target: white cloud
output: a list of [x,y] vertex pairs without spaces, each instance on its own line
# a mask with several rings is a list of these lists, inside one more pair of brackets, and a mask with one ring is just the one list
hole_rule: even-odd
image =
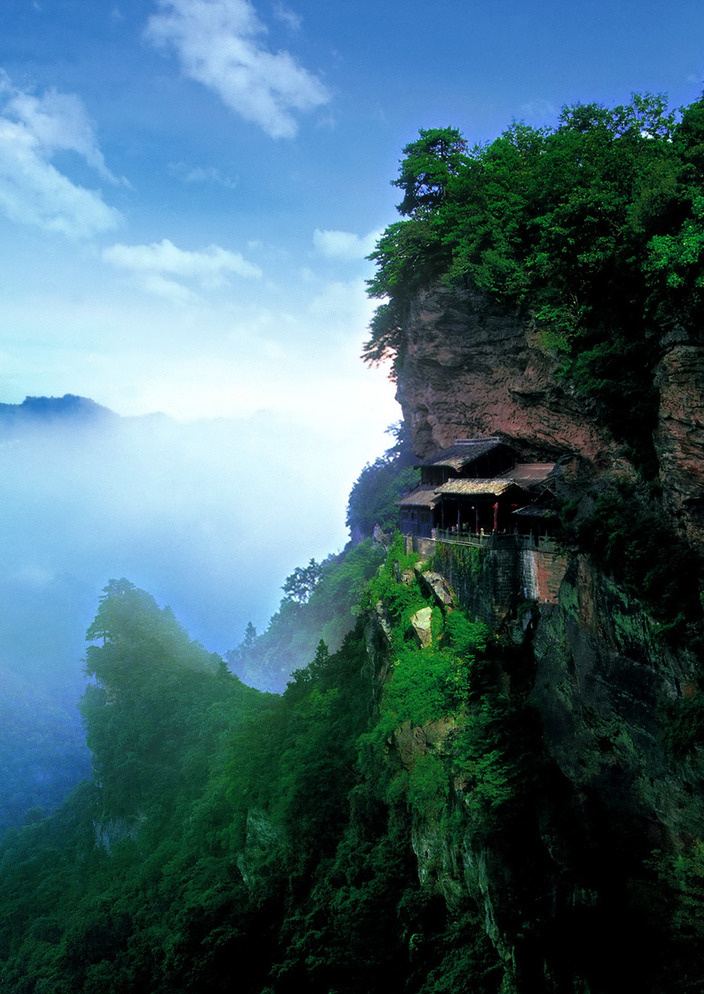
[[350,261],[364,259],[373,251],[381,233],[376,231],[364,236],[360,236],[354,233],[336,230],[325,230],[315,229],[313,239],[316,250],[327,257],[338,258]]
[[142,286],[148,292],[177,304],[189,304],[196,303],[199,299],[197,294],[182,284],[157,273],[143,273],[139,278]]
[[5,105],[5,113],[14,118],[32,135],[40,149],[48,155],[60,150],[75,151],[104,178],[114,183],[119,182],[106,166],[103,155],[96,143],[92,125],[81,101],[75,94],[64,94],[53,89],[48,91],[41,97],[17,90]]
[[186,183],[195,183],[214,184],[233,190],[238,184],[238,178],[228,176],[215,167],[189,167],[186,163],[178,162],[169,164],[169,172]]
[[274,8],[274,14],[276,18],[287,26],[291,30],[296,31],[300,29],[302,21],[300,16],[295,12],[282,3],[277,3]]
[[318,78],[299,65],[291,54],[285,51],[270,52],[261,41],[266,29],[249,0],[156,0],[161,12],[150,17],[145,36],[157,46],[176,50],[186,75],[216,92],[225,104],[245,119],[258,125],[273,138],[294,137],[297,131],[296,112],[310,111],[328,102],[330,98],[328,91]]
[[130,271],[137,276],[144,288],[151,292],[177,302],[189,302],[198,298],[185,283],[191,282],[206,290],[216,289],[226,284],[230,275],[234,275],[249,279],[261,278],[261,270],[238,253],[232,252],[215,245],[200,251],[181,250],[166,238],[160,242],[147,245],[132,245],[116,244],[103,250],[102,256],[105,261],[119,268]]
[[5,74],[0,77],[0,208],[11,220],[62,233],[70,237],[88,237],[117,226],[121,217],[116,210],[105,204],[99,192],[76,185],[52,164],[51,158],[58,151],[70,151],[76,153],[103,178],[111,182],[119,182],[108,169],[97,145],[91,124],[78,97],[50,90],[40,98],[13,87]]

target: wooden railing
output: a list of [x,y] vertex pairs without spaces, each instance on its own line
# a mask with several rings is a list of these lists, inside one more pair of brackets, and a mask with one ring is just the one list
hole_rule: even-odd
[[492,548],[512,547],[522,549],[543,549],[547,551],[548,547],[554,545],[554,539],[550,536],[534,536],[533,534],[523,535],[513,533],[493,532],[486,532],[475,533],[463,530],[441,529],[434,529],[432,539],[438,541],[477,547]]

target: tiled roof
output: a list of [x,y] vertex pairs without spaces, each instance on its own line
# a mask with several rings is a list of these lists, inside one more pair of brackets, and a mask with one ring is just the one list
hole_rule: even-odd
[[453,445],[436,453],[431,457],[418,464],[423,467],[449,467],[458,472],[481,456],[493,450],[503,443],[496,437],[472,439],[458,441]]
[[435,488],[420,487],[396,501],[397,506],[416,506],[433,507],[438,498]]
[[453,496],[469,496],[490,495],[497,496],[516,486],[511,480],[503,479],[456,479],[451,480],[437,488],[437,492],[442,495]]

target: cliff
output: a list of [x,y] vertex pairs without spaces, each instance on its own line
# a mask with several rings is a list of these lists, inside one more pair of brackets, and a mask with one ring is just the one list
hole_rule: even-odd
[[[543,344],[539,331],[519,313],[481,293],[436,287],[418,293],[410,309],[397,364],[397,397],[412,432],[413,447],[422,459],[462,437],[497,435],[509,443],[525,460],[562,462],[564,483],[577,485],[571,496],[585,494],[594,482],[609,476],[633,479],[635,470],[628,460],[628,448],[599,421],[593,400],[577,393],[559,373],[559,357]],[[704,555],[704,346],[699,337],[680,331],[663,337],[653,379],[659,394],[659,415],[653,438],[665,510],[683,537],[699,555]]]
[[654,439],[659,462],[664,502],[688,540],[700,553],[704,551],[704,348],[698,336],[689,336],[680,328],[677,333],[668,335],[663,342],[663,354],[656,373],[656,378],[660,399],[659,417]]
[[478,293],[437,287],[419,293],[410,309],[398,372],[398,399],[412,428],[414,450],[422,458],[462,437],[498,435],[512,442],[525,458],[573,456],[589,460],[596,466],[610,465],[617,454],[613,439],[596,427],[583,405],[554,377],[556,362],[539,344],[520,315]]
[[[659,929],[641,903],[658,854],[691,854],[704,832],[704,754],[695,723],[687,726],[688,742],[677,741],[690,702],[699,699],[700,621],[690,624],[690,639],[668,640],[652,606],[624,587],[572,534],[525,563],[518,552],[463,548],[431,541],[415,543],[444,575],[458,604],[490,625],[509,654],[500,657],[498,684],[537,721],[527,748],[542,768],[544,795],[522,810],[519,836],[508,841],[501,826],[490,829],[473,808],[466,787],[456,778],[454,802],[461,813],[462,829],[451,834],[436,815],[417,817],[413,838],[421,879],[452,903],[461,892],[473,897],[505,967],[508,989],[574,990],[612,989],[612,984],[633,982],[637,952],[617,920],[632,915],[640,935]],[[516,314],[475,293],[436,288],[420,292],[412,305],[397,363],[398,394],[420,458],[463,437],[497,435],[527,460],[556,460],[562,468],[562,491],[575,503],[594,508],[594,497],[615,480],[638,479],[625,447],[599,420],[594,406],[570,389],[536,331]],[[704,554],[704,348],[681,332],[663,340],[654,379],[659,392],[659,415],[654,437],[661,491],[659,509],[691,553]],[[396,745],[409,770],[418,756],[443,752],[432,727],[428,736],[418,729]],[[607,981],[604,956],[619,958]],[[695,588],[701,577],[695,569],[686,581]]]

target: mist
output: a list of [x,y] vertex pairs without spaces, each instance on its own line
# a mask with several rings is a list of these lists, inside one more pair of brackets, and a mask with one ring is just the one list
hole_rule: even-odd
[[[12,790],[30,791],[15,806],[31,806],[34,786],[44,803],[88,771],[88,757],[82,744],[77,703],[86,685],[83,669],[85,631],[97,611],[101,591],[110,579],[125,577],[154,596],[161,606],[169,605],[189,633],[209,650],[223,654],[240,642],[249,620],[261,632],[281,601],[281,585],[296,566],[340,550],[349,538],[344,523],[347,493],[364,463],[379,453],[364,453],[351,425],[349,438],[335,438],[264,412],[244,420],[205,420],[182,424],[162,414],[124,418],[93,402],[68,395],[62,399],[28,398],[22,405],[0,405],[0,467],[3,497],[3,539],[0,554],[0,593],[5,607],[0,620],[0,729],[4,735],[0,758],[7,810]],[[26,743],[17,755],[18,729]]]
[[[125,577],[152,593],[159,603],[170,605],[191,635],[213,651],[223,652],[237,644],[248,621],[260,628],[278,606],[281,584],[295,566],[338,550],[348,541],[344,520],[347,493],[367,457],[351,461],[349,447],[266,413],[243,420],[210,420],[181,424],[163,415],[125,418],[79,398],[65,398],[34,410],[31,403],[5,406],[0,419],[0,462],[3,484],[4,536],[0,560],[2,581],[16,607],[26,601],[35,610],[55,614],[56,597],[70,598],[81,637],[97,606],[97,597],[109,578]],[[25,622],[19,631],[5,619],[0,644],[5,662],[27,654]]]

